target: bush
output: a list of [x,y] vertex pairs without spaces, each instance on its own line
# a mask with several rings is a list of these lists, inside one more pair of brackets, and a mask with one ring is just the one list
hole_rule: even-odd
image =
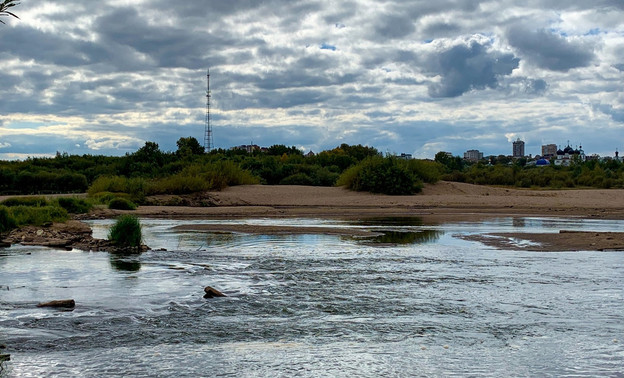
[[131,201],[127,199],[123,198],[114,198],[109,202],[108,207],[109,209],[124,210],[135,210],[137,206]]
[[299,185],[312,186],[314,185],[314,181],[307,174],[303,173],[296,173],[298,174],[291,175],[281,180],[279,184],[282,185]]
[[52,222],[64,222],[69,219],[67,211],[63,208],[58,206],[44,206],[40,207],[18,206],[10,208],[11,214],[14,219],[17,226],[30,225],[40,226]]
[[48,205],[48,201],[43,197],[12,197],[14,198],[9,198],[1,202],[0,204],[9,207],[22,206],[39,207]]
[[3,233],[7,232],[16,227],[16,222],[12,215],[11,214],[8,208],[4,206],[0,206],[0,234]]
[[116,198],[121,198],[128,199],[130,198],[129,194],[125,193],[100,192],[96,193],[92,194],[94,195],[89,195],[89,196],[95,203],[108,205],[110,201]]
[[132,201],[139,202],[143,201],[147,191],[149,184],[144,178],[127,178],[123,176],[102,176],[97,178],[89,188],[88,191],[89,196],[94,196],[101,192],[123,193],[127,193]]
[[67,210],[67,212],[75,214],[83,214],[88,213],[92,206],[90,203],[83,199],[68,197],[59,197],[57,200],[58,205]]
[[142,242],[142,232],[140,223],[137,217],[130,215],[123,215],[116,220],[116,221],[109,231],[108,238],[114,245],[121,247],[140,247]]
[[406,162],[392,157],[384,157],[375,156],[367,158],[360,163],[344,172],[338,181],[337,185],[344,185],[353,190],[360,191],[368,191],[374,193],[380,193],[394,195],[404,195],[413,194],[422,190],[422,182],[413,175],[407,166]]
[[434,161],[423,160],[417,159],[408,160],[408,166],[411,172],[417,177],[421,178],[424,182],[433,184],[440,180],[440,178],[446,169],[444,165],[438,162]]

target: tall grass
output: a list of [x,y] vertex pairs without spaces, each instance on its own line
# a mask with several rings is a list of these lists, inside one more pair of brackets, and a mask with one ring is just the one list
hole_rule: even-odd
[[17,226],[16,222],[9,210],[6,206],[0,206],[0,234],[4,233],[9,231]]
[[136,208],[136,204],[124,198],[114,198],[109,202],[108,207],[109,209],[126,210],[135,210]]
[[142,229],[138,218],[131,215],[121,215],[116,221],[109,231],[108,238],[113,244],[119,247],[130,248],[140,248],[142,241]]
[[6,199],[0,203],[2,205],[9,207],[22,206],[39,207],[48,205],[48,202],[45,197],[33,196],[31,197],[14,197]]
[[259,179],[248,171],[243,169],[236,163],[229,161],[219,161],[205,164],[196,164],[188,166],[178,173],[170,176],[149,180],[138,178],[127,178],[123,176],[104,176],[97,178],[88,190],[89,196],[95,198],[104,196],[100,193],[108,193],[114,196],[127,197],[132,201],[140,204],[144,201],[145,196],[159,194],[183,194],[214,190],[221,190],[228,186],[254,184],[259,184]]
[[58,197],[55,201],[59,206],[65,209],[68,213],[77,214],[84,214],[89,212],[92,208],[92,204],[84,199],[71,197]]
[[56,206],[44,206],[38,207],[20,206],[10,207],[10,213],[17,226],[30,225],[40,226],[52,222],[66,222],[69,218],[67,211],[63,208]]

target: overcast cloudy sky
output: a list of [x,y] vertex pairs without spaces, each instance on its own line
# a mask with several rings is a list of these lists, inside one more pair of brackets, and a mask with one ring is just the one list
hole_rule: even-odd
[[512,154],[511,141],[519,137],[526,141],[526,154],[539,154],[541,144],[582,145],[587,154],[613,155],[616,148],[624,152],[624,0],[502,0],[498,1],[456,0],[415,1],[327,0],[194,0],[176,1],[154,0],[23,0],[13,10],[21,19],[2,17],[7,25],[0,25],[0,159],[10,159],[65,151],[71,154],[121,154],[134,151],[148,141],[156,141],[164,151],[175,150],[179,137],[194,136],[203,143],[205,110],[206,68],[210,68],[212,97],[211,106],[214,146],[224,148],[241,144],[292,144],[306,151],[330,149],[342,143],[370,145],[389,153],[411,153],[416,157],[432,157],[441,150],[460,155],[468,149],[478,149],[487,154]]

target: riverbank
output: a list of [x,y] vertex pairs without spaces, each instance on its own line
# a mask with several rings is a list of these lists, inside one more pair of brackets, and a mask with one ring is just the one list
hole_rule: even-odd
[[[351,220],[375,217],[420,217],[425,224],[441,224],[451,222],[476,221],[498,217],[560,217],[590,219],[624,219],[624,189],[612,189],[531,190],[482,186],[452,182],[441,182],[425,186],[423,193],[409,196],[392,196],[350,191],[343,188],[329,187],[251,185],[230,187],[222,191],[184,196],[157,196],[148,199],[154,204],[189,203],[197,206],[141,206],[132,212],[100,208],[93,211],[87,218],[112,218],[125,213],[131,213],[140,217],[168,219],[220,219],[266,217],[281,218],[296,217],[338,218]],[[595,238],[580,234],[567,234],[563,236],[549,236],[549,240],[543,240],[544,236],[518,233],[499,237],[504,241],[495,242],[495,237],[485,237],[479,241],[498,247],[509,247],[504,243],[505,238],[533,240],[533,243],[519,243],[515,249],[525,249],[558,250],[612,250],[624,245],[624,233],[612,233],[604,238]],[[211,232],[294,233],[330,233],[335,231],[322,228],[301,230],[295,227],[284,226],[270,229],[251,229],[247,226],[213,225],[197,231]],[[347,230],[340,230],[342,235],[363,236]]]
[[[335,187],[283,186],[256,185],[231,187],[219,192],[208,192],[199,197],[195,195],[191,198],[180,196],[159,196],[150,198],[150,202],[163,204],[181,202],[202,203],[206,206],[141,206],[133,213],[139,216],[176,219],[263,217],[323,217],[356,218],[378,216],[417,216],[430,223],[444,223],[450,221],[467,221],[503,216],[524,217],[528,216],[555,217],[575,217],[601,219],[624,219],[624,189],[612,189],[530,190],[481,186],[452,182],[441,182],[431,185],[426,185],[422,193],[409,196],[391,196],[357,192]],[[93,216],[112,217],[124,212],[114,210],[102,209],[95,212]]]

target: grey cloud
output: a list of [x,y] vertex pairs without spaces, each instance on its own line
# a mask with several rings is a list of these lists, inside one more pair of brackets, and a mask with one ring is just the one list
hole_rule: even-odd
[[614,67],[620,71],[624,71],[624,63],[620,64],[615,64]]
[[605,114],[610,116],[613,120],[617,122],[624,123],[624,108],[615,108],[611,105],[603,104],[597,104],[599,105],[594,105],[594,109],[595,109]]
[[434,54],[428,57],[425,66],[430,73],[441,76],[441,81],[437,83],[431,83],[428,88],[430,97],[457,97],[468,91],[475,89],[496,88],[498,84],[498,78],[502,75],[508,75],[518,67],[519,59],[510,54],[505,54],[495,51],[489,51],[488,46],[472,40],[469,45],[460,44],[443,51]]
[[422,30],[422,34],[425,39],[433,39],[455,35],[459,33],[461,29],[457,24],[444,22],[439,22],[428,25]]
[[571,69],[575,68],[588,66],[595,57],[593,51],[590,47],[583,44],[569,41],[563,37],[545,30],[530,31],[522,27],[514,26],[507,29],[507,38],[509,42],[520,54],[539,67],[555,71],[559,71],[566,72]]
[[375,33],[379,37],[387,39],[396,39],[408,36],[415,31],[415,26],[413,20],[404,14],[385,14],[378,18],[374,26]]

